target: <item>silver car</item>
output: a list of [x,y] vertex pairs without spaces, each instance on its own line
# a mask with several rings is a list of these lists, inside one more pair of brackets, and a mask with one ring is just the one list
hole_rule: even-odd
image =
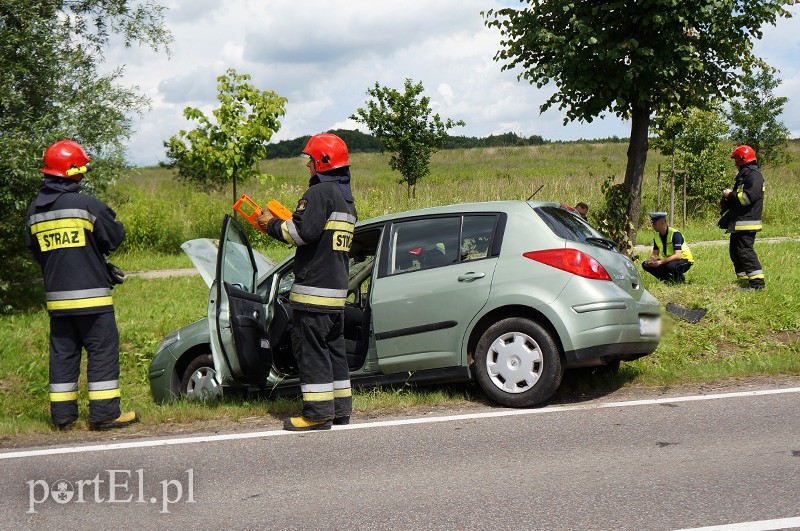
[[[660,341],[661,309],[658,301],[645,289],[633,262],[566,206],[557,203],[532,201],[502,201],[444,206],[400,213],[358,222],[350,255],[349,297],[345,309],[345,337],[352,382],[355,387],[410,382],[439,383],[476,380],[488,397],[505,406],[524,407],[544,403],[559,387],[565,368],[617,364],[652,353]],[[245,232],[234,219],[226,215],[218,248],[209,240],[193,240],[183,246],[210,285],[207,317],[169,334],[160,344],[149,370],[152,394],[157,401],[167,401],[182,395],[206,397],[237,389],[281,393],[299,393],[298,371],[290,340],[291,307],[287,298],[293,282],[292,256],[277,265],[252,250]]]

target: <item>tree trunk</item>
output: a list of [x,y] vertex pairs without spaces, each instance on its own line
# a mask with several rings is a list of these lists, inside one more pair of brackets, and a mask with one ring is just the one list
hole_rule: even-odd
[[628,210],[628,217],[633,227],[628,229],[631,245],[635,245],[636,230],[638,227],[641,208],[641,195],[643,178],[648,148],[648,136],[650,117],[650,106],[644,107],[635,107],[632,111],[631,133],[627,155],[628,159],[624,183],[624,188],[631,198]]
[[[233,194],[233,201],[232,206],[238,200],[237,191],[237,168],[234,168],[233,175],[232,174]],[[234,219],[238,219],[238,215],[235,209],[233,213]]]

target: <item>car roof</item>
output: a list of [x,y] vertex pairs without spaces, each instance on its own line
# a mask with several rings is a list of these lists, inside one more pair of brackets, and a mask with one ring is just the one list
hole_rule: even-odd
[[409,218],[422,217],[459,213],[496,212],[509,212],[523,207],[534,208],[544,206],[551,206],[560,207],[562,203],[543,201],[508,200],[498,201],[462,203],[399,212],[358,221],[357,227],[377,224]]

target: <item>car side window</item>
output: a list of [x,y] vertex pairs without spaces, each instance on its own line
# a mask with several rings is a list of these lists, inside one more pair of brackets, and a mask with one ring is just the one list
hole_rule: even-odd
[[393,224],[390,235],[390,260],[388,274],[392,275],[412,271],[429,269],[459,262],[459,240],[461,221],[461,216],[451,216],[401,222]]
[[254,262],[246,236],[238,224],[232,223],[227,226],[227,231],[223,248],[219,251],[223,253],[220,280],[246,291],[254,291]]
[[481,259],[489,256],[492,238],[497,222],[497,215],[465,215],[463,219],[461,242],[461,251],[460,256],[462,262]]

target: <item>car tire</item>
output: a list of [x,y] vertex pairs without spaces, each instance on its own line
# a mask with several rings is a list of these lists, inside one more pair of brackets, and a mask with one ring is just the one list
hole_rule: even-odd
[[215,374],[212,355],[208,354],[201,354],[192,360],[185,370],[181,378],[180,391],[181,396],[193,399],[205,400],[222,394],[222,389],[213,378]]
[[513,407],[529,407],[542,403],[552,396],[560,385],[563,374],[563,368],[558,348],[550,333],[539,324],[524,318],[506,318],[488,328],[479,341],[475,353],[475,376],[481,388],[491,399],[504,406]]

